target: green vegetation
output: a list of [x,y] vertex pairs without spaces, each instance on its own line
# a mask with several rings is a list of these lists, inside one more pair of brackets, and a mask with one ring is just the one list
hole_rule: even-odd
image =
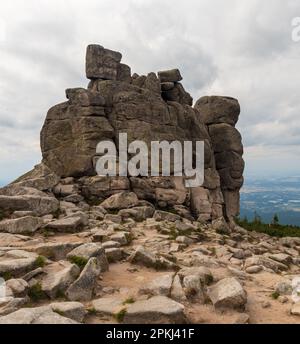
[[41,268],[45,266],[46,264],[46,258],[42,256],[38,256],[35,261],[34,264],[34,269],[38,268],[42,267]]
[[77,256],[72,256],[74,257],[70,257],[69,260],[71,263],[75,264],[82,270],[86,265],[88,261],[89,260],[83,257]]
[[217,251],[216,253],[216,248],[214,247],[208,247],[208,249],[214,257],[215,255],[216,257]]
[[275,291],[275,292],[272,293],[271,296],[274,300],[277,300],[279,298],[280,294],[279,293]]
[[89,308],[88,307],[87,312],[91,315],[96,315],[97,313],[96,309],[93,307]]
[[38,301],[46,298],[46,294],[43,292],[42,287],[40,283],[36,283],[38,284],[33,285],[29,290],[28,294],[32,301],[36,302]]
[[267,234],[271,236],[280,238],[285,237],[300,237],[300,227],[295,226],[283,225],[279,224],[279,218],[277,214],[274,215],[273,219],[271,224],[267,224],[263,223],[260,216],[255,212],[254,221],[249,221],[246,216],[244,219],[237,218],[236,220],[237,224],[249,231],[253,231]]
[[123,321],[125,316],[127,312],[126,308],[122,308],[124,309],[121,309],[118,313],[114,314],[114,317],[119,323]]
[[63,291],[59,289],[60,290],[57,290],[56,294],[56,298],[61,299],[66,299],[66,295],[65,295],[64,291]]
[[12,278],[12,274],[9,272],[5,272],[0,276],[6,281]]
[[133,304],[135,301],[135,299],[131,297],[130,297],[124,301],[123,304],[124,305],[129,304]]

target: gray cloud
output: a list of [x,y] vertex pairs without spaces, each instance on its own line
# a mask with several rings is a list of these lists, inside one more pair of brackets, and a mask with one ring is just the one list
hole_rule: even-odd
[[231,95],[239,99],[242,109],[239,126],[244,139],[248,172],[273,173],[277,163],[281,165],[280,173],[292,173],[300,168],[299,150],[300,142],[300,106],[298,92],[300,85],[298,74],[300,65],[299,56],[300,45],[291,41],[291,19],[300,15],[300,5],[298,0],[274,0],[270,1],[206,0],[173,1],[145,0],[121,0],[109,1],[90,0],[84,3],[78,0],[42,0],[30,0],[26,1],[16,0],[1,4],[0,21],[5,24],[5,40],[0,40],[0,161],[1,165],[0,179],[12,179],[28,169],[40,160],[39,133],[47,111],[51,106],[64,100],[64,90],[69,87],[86,86],[84,71],[85,46],[90,43],[97,43],[123,52],[123,61],[132,66],[133,71],[143,74],[171,67],[179,67],[184,78],[183,83],[186,89],[191,92],[195,100],[204,95],[211,94]]

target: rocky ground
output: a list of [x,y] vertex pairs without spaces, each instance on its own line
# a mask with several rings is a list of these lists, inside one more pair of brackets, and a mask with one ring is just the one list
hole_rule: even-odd
[[[49,197],[48,202],[40,196],[39,202],[34,203],[34,195],[30,200],[36,207],[30,211],[15,211],[0,222],[0,274],[6,281],[6,297],[0,300],[0,324],[25,323],[30,324],[57,323],[131,323],[206,323],[210,324],[221,323],[231,324],[242,323],[300,323],[300,305],[297,301],[297,283],[300,284],[300,238],[273,238],[263,234],[247,231],[236,225],[229,225],[221,218],[207,224],[182,217],[175,213],[155,209],[153,205],[145,201],[135,202],[135,194],[122,192],[112,196],[96,207],[81,200],[78,204],[69,196],[68,201]],[[55,200],[60,204],[55,214],[47,214],[51,210],[41,211]],[[26,196],[7,196],[7,202],[19,202]]]

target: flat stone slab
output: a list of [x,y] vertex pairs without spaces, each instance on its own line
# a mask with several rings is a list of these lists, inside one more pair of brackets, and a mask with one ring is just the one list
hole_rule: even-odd
[[161,323],[178,324],[182,324],[186,323],[186,318],[184,314],[184,309],[185,309],[183,305],[168,298],[164,296],[156,296],[144,301],[138,301],[128,306],[124,318],[124,323],[133,324],[152,324]]
[[38,255],[34,253],[21,250],[12,250],[8,251],[0,251],[0,274],[10,273],[13,276],[19,275],[23,273],[30,271],[33,267]]
[[44,307],[30,308],[24,308],[5,316],[0,317],[0,324],[79,324],[75,321],[66,317],[64,317],[55,312],[48,306],[42,306]]
[[18,219],[5,220],[0,222],[0,232],[4,232],[14,234],[31,234],[38,230],[43,224],[43,222],[41,218],[30,216],[25,216],[27,217],[16,218]]

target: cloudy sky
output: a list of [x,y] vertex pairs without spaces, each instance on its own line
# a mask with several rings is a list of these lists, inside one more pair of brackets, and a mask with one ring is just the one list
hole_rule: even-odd
[[85,0],[12,0],[1,3],[0,22],[0,181],[8,182],[28,170],[41,159],[39,144],[39,133],[47,111],[51,106],[64,100],[64,90],[69,87],[86,86],[84,67],[85,49],[89,43],[97,43],[123,53],[123,62],[129,64],[134,72],[141,73],[179,67],[184,78],[183,84],[196,100],[201,96],[214,94],[233,96],[239,99],[242,109],[239,124],[245,146],[246,176],[257,176],[300,175],[300,43],[292,40],[292,19],[300,16],[300,0],[294,0],[163,0]]

